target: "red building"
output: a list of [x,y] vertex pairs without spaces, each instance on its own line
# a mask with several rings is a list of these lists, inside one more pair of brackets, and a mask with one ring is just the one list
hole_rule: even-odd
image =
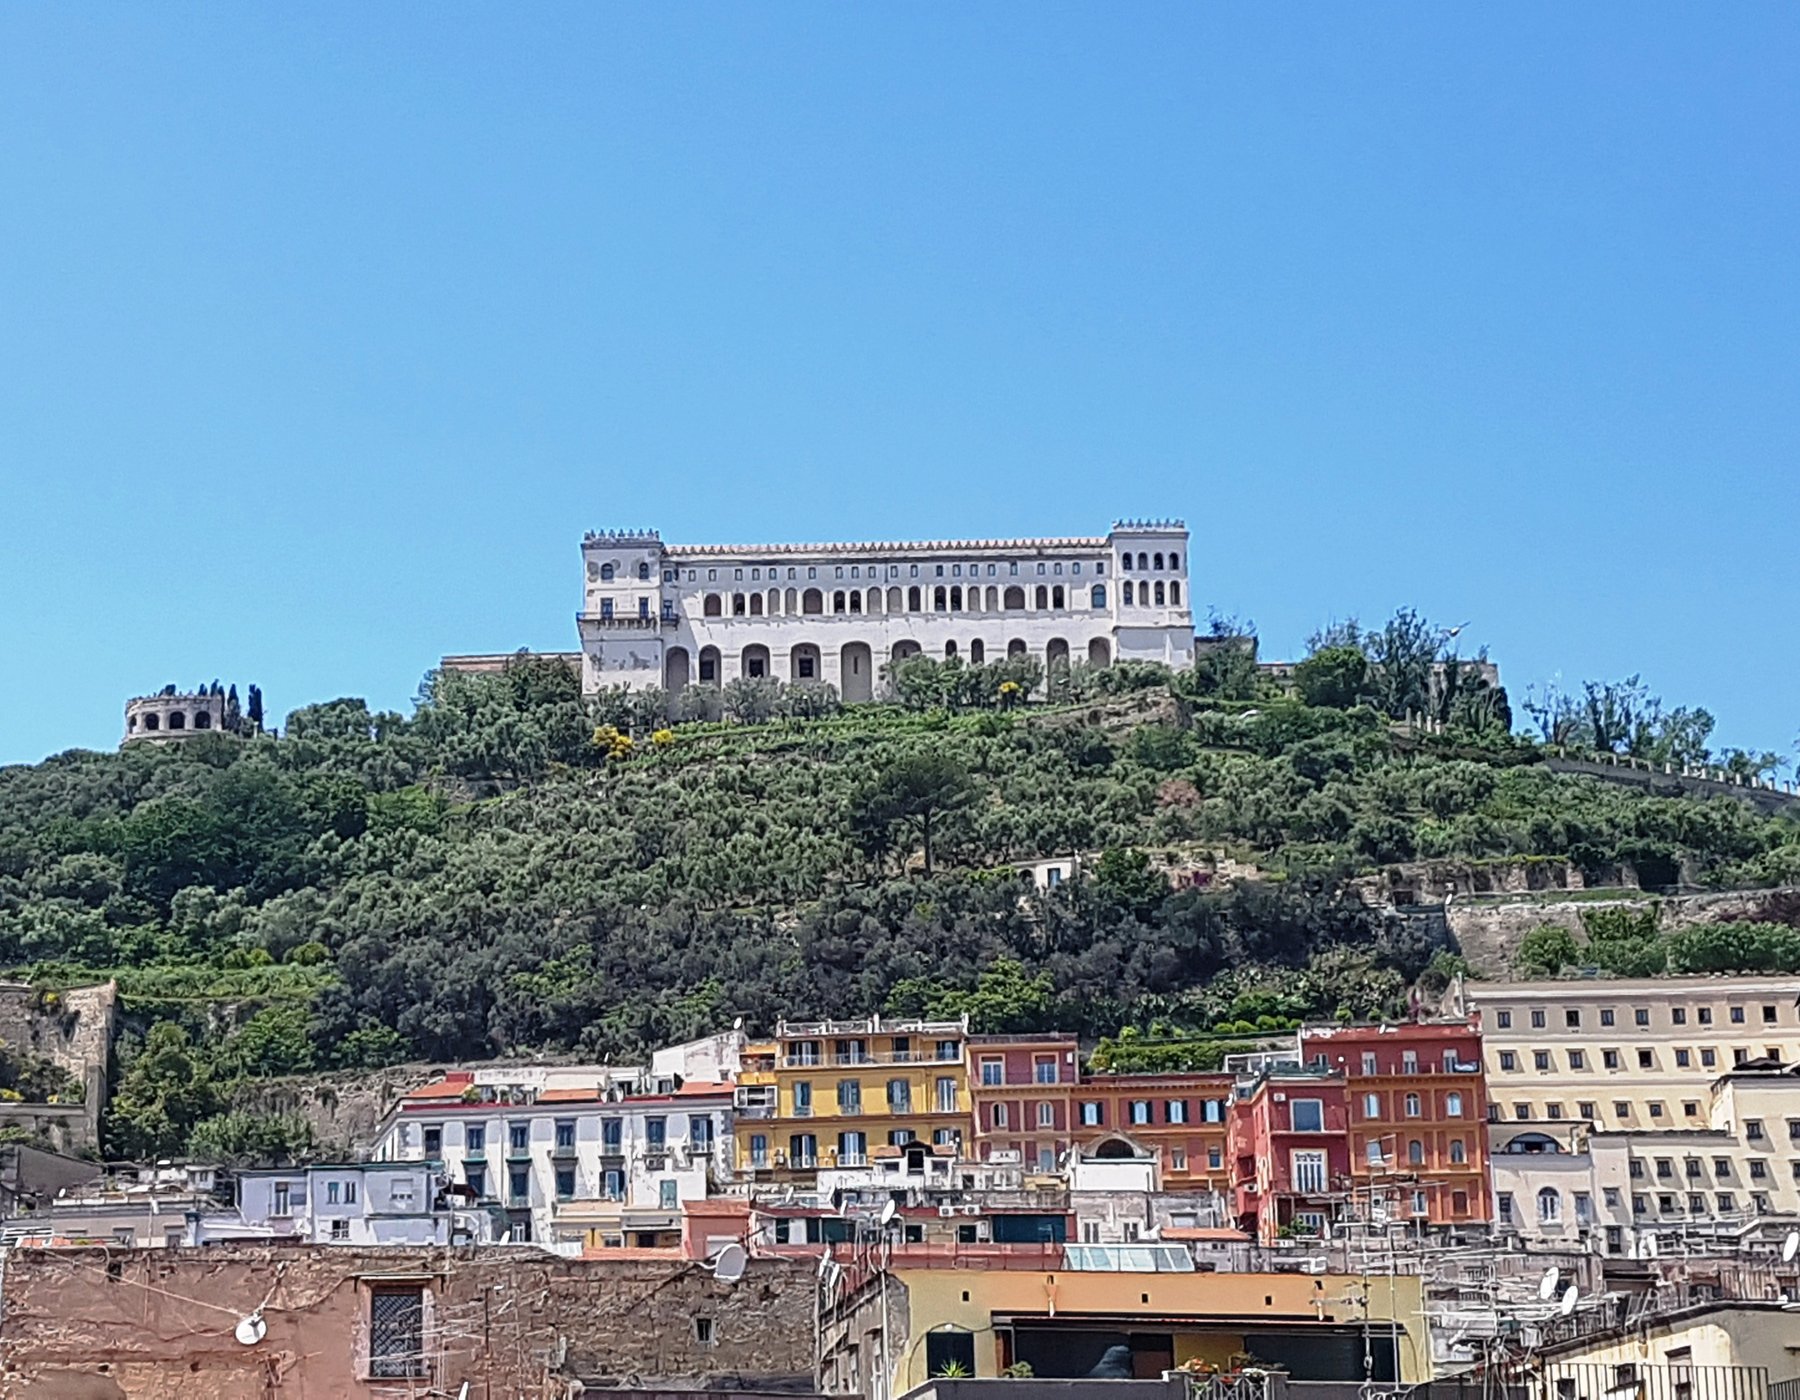
[[1348,1086],[1350,1170],[1355,1186],[1381,1202],[1387,1217],[1438,1230],[1487,1224],[1491,1216],[1486,1123],[1486,1097],[1480,1033],[1475,1023],[1409,1023],[1386,1026],[1322,1027],[1301,1032],[1303,1059],[1345,1077]]
[[1267,1069],[1256,1079],[1239,1085],[1227,1118],[1227,1154],[1231,1167],[1231,1207],[1240,1228],[1263,1244],[1272,1244],[1284,1234],[1320,1234],[1339,1216],[1351,1183],[1348,1093],[1345,1077],[1337,1071],[1288,1065]]
[[1071,1144],[1071,1104],[1080,1069],[1076,1036],[1064,1032],[1029,1035],[973,1035],[967,1039],[967,1071],[974,1117],[974,1157],[991,1161],[997,1151],[1016,1152],[1026,1171],[1056,1171]]

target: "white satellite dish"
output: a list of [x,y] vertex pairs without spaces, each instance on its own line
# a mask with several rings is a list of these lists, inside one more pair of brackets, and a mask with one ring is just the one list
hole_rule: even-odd
[[237,1324],[234,1330],[235,1340],[245,1346],[254,1346],[265,1337],[267,1329],[266,1322],[259,1311],[242,1318]]
[[1547,1302],[1555,1296],[1560,1282],[1560,1273],[1558,1268],[1553,1265],[1546,1269],[1542,1276],[1537,1290],[1540,1300]]
[[1578,1300],[1578,1288],[1574,1285],[1570,1285],[1563,1293],[1557,1309],[1561,1316],[1568,1317],[1574,1311]]
[[724,1246],[711,1263],[711,1271],[719,1282],[733,1285],[743,1277],[747,1267],[747,1253],[740,1244],[731,1243]]
[[1656,1259],[1659,1254],[1659,1247],[1656,1235],[1647,1235],[1642,1242],[1640,1253],[1640,1257],[1648,1259]]
[[899,1209],[896,1201],[890,1197],[884,1204],[881,1210],[879,1218],[880,1222],[884,1227],[892,1224],[899,1214]]
[[1781,1251],[1781,1257],[1784,1263],[1792,1263],[1800,1253],[1800,1229],[1789,1231],[1784,1240]]

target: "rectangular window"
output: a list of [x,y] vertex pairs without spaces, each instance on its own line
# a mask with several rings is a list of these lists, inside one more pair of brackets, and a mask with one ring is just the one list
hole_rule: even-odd
[[812,1111],[812,1087],[810,1081],[797,1081],[793,1086],[793,1111],[795,1116],[810,1116]]
[[1582,1050],[1570,1050],[1568,1054],[1569,1069],[1577,1071],[1585,1069],[1585,1056]]
[[1316,1194],[1326,1190],[1326,1153],[1314,1150],[1295,1150],[1292,1155],[1293,1184],[1296,1192]]
[[1551,1067],[1550,1052],[1543,1050],[1534,1051],[1534,1067],[1540,1071],[1548,1071]]
[[1581,1027],[1581,1011],[1576,1008],[1565,1009],[1565,1023],[1567,1028],[1575,1029]]
[[1421,1116],[1421,1096],[1415,1093],[1410,1093],[1404,1096],[1404,1104],[1405,1116],[1409,1118],[1417,1118]]
[[509,1168],[509,1200],[515,1204],[523,1204],[528,1201],[530,1192],[530,1170],[528,1166],[516,1165]]
[[1222,1169],[1222,1148],[1217,1145],[1209,1145],[1207,1149],[1208,1163],[1208,1168],[1215,1171]]
[[1323,1115],[1323,1101],[1316,1099],[1295,1099],[1290,1102],[1291,1127],[1294,1132],[1324,1132]]
[[274,1203],[271,1214],[280,1217],[290,1216],[291,1212],[291,1185],[286,1182],[277,1182],[274,1187]]
[[442,1144],[442,1128],[438,1126],[427,1126],[423,1132],[423,1142],[426,1158],[435,1158],[440,1155]]
[[622,1120],[617,1118],[604,1118],[602,1122],[602,1152],[607,1155],[620,1155],[622,1151]]
[[1760,1141],[1764,1139],[1764,1127],[1761,1119],[1745,1119],[1743,1123],[1745,1138],[1750,1141]]
[[984,1058],[980,1063],[980,1082],[985,1087],[1002,1086],[1005,1082],[1005,1070],[1003,1058]]
[[1366,1076],[1374,1076],[1377,1072],[1377,1057],[1373,1051],[1364,1051],[1361,1055],[1361,1073]]
[[1733,1024],[1743,1024],[1745,1021],[1745,1009],[1741,1006],[1730,1006],[1729,1011],[1730,1019]]
[[1600,1012],[1600,1024],[1604,1027],[1611,1027],[1615,1025],[1616,1021],[1614,1009],[1610,1008],[1603,1008]]
[[1498,1216],[1502,1223],[1511,1224],[1514,1218],[1514,1198],[1511,1192],[1501,1192],[1497,1194],[1496,1203]]
[[1640,1069],[1647,1069],[1654,1068],[1654,1051],[1647,1048],[1640,1048],[1637,1052],[1637,1064]]
[[1402,1056],[1402,1072],[1409,1075],[1418,1073],[1419,1066],[1417,1052],[1413,1050],[1405,1050]]
[[750,1135],[749,1146],[750,1165],[754,1168],[765,1168],[768,1164],[768,1138],[766,1134],[759,1133]]
[[995,1129],[1004,1129],[1009,1127],[1009,1109],[1007,1104],[1003,1102],[997,1102],[991,1105],[991,1126]]
[[859,1131],[839,1133],[838,1138],[838,1165],[843,1166],[860,1166],[866,1161],[867,1149],[866,1135]]
[[1512,1024],[1512,1011],[1503,1009],[1496,1012],[1496,1023],[1498,1028],[1503,1029],[1509,1029]]
[[555,1173],[555,1188],[558,1199],[565,1200],[572,1198],[575,1192],[575,1169],[571,1166],[557,1166]]
[[1674,1053],[1676,1067],[1685,1068],[1690,1067],[1691,1053],[1687,1048],[1677,1048]]
[[425,1377],[427,1373],[424,1332],[424,1289],[418,1286],[406,1287],[382,1286],[371,1291],[368,1329],[369,1339],[369,1377],[383,1379],[412,1379]]
[[1676,1007],[1671,1010],[1671,1020],[1674,1025],[1685,1025],[1687,1020],[1686,1008]]
[[1037,1123],[1040,1128],[1052,1128],[1056,1127],[1055,1116],[1055,1104],[1050,1101],[1042,1101],[1038,1103]]
[[1381,1116],[1381,1096],[1371,1093],[1364,1096],[1363,1112],[1365,1120],[1378,1120]]
[[958,1096],[956,1079],[949,1077],[939,1077],[936,1081],[936,1111],[945,1113],[958,1111]]
[[679,1202],[678,1182],[673,1179],[666,1178],[659,1181],[659,1209],[666,1211],[678,1210]]
[[1034,1060],[1034,1079],[1037,1084],[1055,1084],[1059,1082],[1059,1068],[1057,1062],[1054,1058]]
[[1650,1023],[1650,1017],[1648,1008],[1634,1008],[1634,1021],[1637,1026],[1642,1027],[1647,1027]]
[[1760,1008],[1763,1024],[1777,1024],[1777,1006],[1765,1004]]
[[912,1112],[911,1083],[907,1079],[898,1078],[887,1081],[886,1094],[889,1111],[895,1113],[908,1113]]
[[1523,1121],[1530,1120],[1532,1116],[1532,1105],[1528,1102],[1515,1102],[1514,1107],[1515,1120]]
[[1500,1068],[1504,1071],[1510,1072],[1517,1069],[1517,1061],[1515,1052],[1508,1050],[1502,1050],[1499,1055]]
[[523,1123],[511,1123],[509,1127],[509,1150],[513,1153],[522,1153],[529,1151],[529,1124]]
[[1716,1052],[1712,1047],[1701,1048],[1700,1055],[1702,1067],[1711,1068],[1716,1066]]
[[1697,1018],[1699,1023],[1703,1025],[1711,1025],[1713,1022],[1713,1012],[1711,1007],[1700,1007],[1697,1011]]
[[485,1167],[478,1165],[464,1165],[464,1178],[465,1182],[475,1197],[479,1199],[485,1196]]
[[656,1154],[666,1150],[667,1140],[667,1119],[661,1116],[653,1116],[645,1118],[645,1133],[647,1150]]
[[556,1149],[560,1151],[569,1151],[575,1148],[575,1124],[573,1120],[557,1120],[554,1126],[554,1141]]
[[1621,1061],[1619,1053],[1616,1049],[1605,1049],[1603,1053],[1603,1064],[1606,1069],[1615,1070],[1621,1067]]
[[341,1187],[339,1183],[334,1181],[327,1183],[327,1205],[337,1205],[341,1203],[340,1198]]
[[472,1123],[465,1126],[465,1155],[472,1155],[485,1153],[485,1125],[477,1123]]
[[837,1103],[838,1111],[843,1114],[861,1114],[860,1080],[843,1080],[837,1084]]
[[1580,1101],[1577,1106],[1579,1117],[1592,1123],[1597,1117],[1597,1105],[1592,1101]]
[[1530,1011],[1530,1026],[1535,1029],[1544,1028],[1546,1024],[1546,1012],[1540,1008],[1535,1008]]

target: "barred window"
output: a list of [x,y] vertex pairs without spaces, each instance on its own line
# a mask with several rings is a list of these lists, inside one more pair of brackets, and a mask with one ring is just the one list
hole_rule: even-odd
[[423,1378],[426,1374],[424,1343],[424,1289],[420,1287],[400,1288],[384,1287],[372,1291],[370,1303],[369,1375],[373,1378]]

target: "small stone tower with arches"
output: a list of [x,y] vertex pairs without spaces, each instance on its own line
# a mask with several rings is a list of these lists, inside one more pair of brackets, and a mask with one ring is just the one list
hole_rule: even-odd
[[156,694],[132,698],[126,702],[124,744],[142,740],[184,740],[200,734],[218,732],[237,734],[260,732],[262,715],[261,692],[255,685],[248,688],[248,706],[240,708],[236,684],[226,687],[216,681],[192,692],[181,692],[171,684]]

